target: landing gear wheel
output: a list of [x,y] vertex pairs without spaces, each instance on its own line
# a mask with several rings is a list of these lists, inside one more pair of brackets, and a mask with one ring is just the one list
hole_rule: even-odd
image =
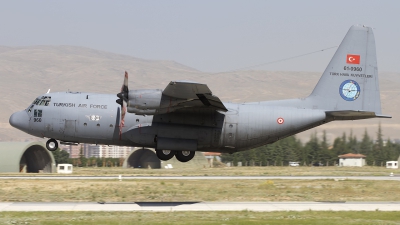
[[187,162],[191,160],[195,155],[195,151],[176,151],[175,156],[178,161],[183,162]]
[[58,142],[54,139],[49,139],[46,143],[46,148],[50,151],[55,151],[58,147]]
[[171,150],[156,150],[156,154],[159,159],[165,161],[170,160],[175,154],[175,152]]

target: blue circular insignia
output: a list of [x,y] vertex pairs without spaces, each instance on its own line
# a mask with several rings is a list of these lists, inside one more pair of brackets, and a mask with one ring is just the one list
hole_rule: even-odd
[[360,87],[358,83],[356,81],[352,80],[346,80],[342,82],[339,88],[339,91],[340,95],[344,100],[349,101],[353,101],[357,99],[359,97],[360,93]]

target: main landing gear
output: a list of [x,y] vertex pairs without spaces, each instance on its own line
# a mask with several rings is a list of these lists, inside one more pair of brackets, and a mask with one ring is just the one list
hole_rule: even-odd
[[54,139],[49,139],[46,143],[46,148],[50,151],[55,151],[58,147],[58,142]]
[[175,154],[176,159],[181,162],[187,162],[191,160],[195,155],[195,151],[177,151]]
[[195,151],[181,151],[163,150],[156,150],[156,154],[159,159],[165,161],[170,160],[174,155],[178,161],[183,162],[187,162],[191,160],[195,155]]
[[174,157],[175,153],[174,151],[170,150],[156,150],[156,154],[159,159],[165,161],[169,160]]

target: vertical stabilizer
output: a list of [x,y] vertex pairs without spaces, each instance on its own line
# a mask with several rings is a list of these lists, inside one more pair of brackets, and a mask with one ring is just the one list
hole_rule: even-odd
[[374,112],[376,115],[381,114],[381,106],[379,88],[376,53],[374,36],[372,28],[359,25],[355,25],[350,28],[319,81],[317,85],[311,94],[308,99],[312,101],[313,107],[329,111],[342,111],[349,110]]

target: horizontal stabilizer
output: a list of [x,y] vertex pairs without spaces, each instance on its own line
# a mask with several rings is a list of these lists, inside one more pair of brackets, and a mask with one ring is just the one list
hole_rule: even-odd
[[327,117],[332,119],[335,120],[357,120],[361,119],[378,118],[393,118],[390,116],[386,115],[376,114],[375,112],[365,111],[345,110],[341,110],[343,111],[326,111],[326,113]]

